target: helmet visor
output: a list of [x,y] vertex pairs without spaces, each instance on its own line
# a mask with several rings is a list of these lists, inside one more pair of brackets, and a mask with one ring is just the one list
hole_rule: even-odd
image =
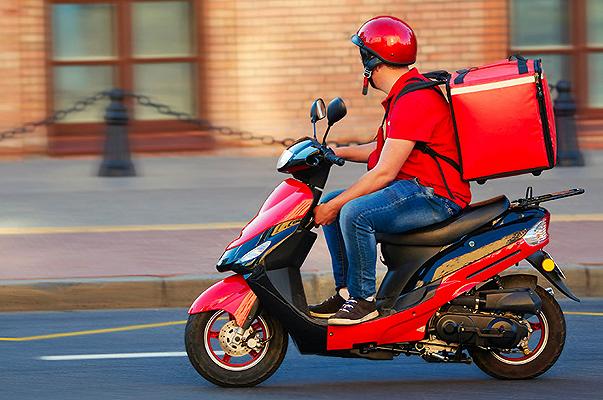
[[356,45],[361,48],[364,48],[365,46],[364,42],[362,40],[359,36],[355,34],[351,38],[352,43]]
[[370,70],[374,69],[377,65],[383,61],[379,56],[367,47],[361,38],[357,35],[353,35],[351,38],[352,43],[358,46],[359,48],[362,61],[364,67]]

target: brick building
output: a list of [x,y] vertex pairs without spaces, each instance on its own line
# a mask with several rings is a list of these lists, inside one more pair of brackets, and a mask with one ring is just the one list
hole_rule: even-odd
[[[357,49],[348,40],[363,21],[375,15],[390,14],[403,18],[415,28],[419,41],[419,69],[454,69],[487,63],[515,52],[542,56],[552,81],[564,78],[573,81],[580,110],[580,140],[583,147],[603,146],[603,0],[470,0],[453,2],[446,0],[293,0],[2,0],[0,6],[0,130],[41,118],[78,98],[114,86],[140,92],[216,123],[260,133],[297,137],[309,133],[308,108],[313,98],[342,96],[348,104],[348,115],[334,131],[333,139],[370,139],[381,116],[378,92],[363,98],[360,93],[362,69]],[[53,155],[99,152],[102,141],[102,104],[46,129],[40,129],[34,134],[0,143],[2,154],[45,153]],[[222,144],[210,135],[162,117],[149,110],[130,104],[132,114],[131,137],[135,151],[199,150]]]

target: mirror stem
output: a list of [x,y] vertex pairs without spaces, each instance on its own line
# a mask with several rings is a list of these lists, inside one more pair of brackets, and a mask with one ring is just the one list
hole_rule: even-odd
[[328,125],[327,129],[324,135],[323,136],[322,145],[324,146],[326,143],[326,139],[330,130],[332,125]]
[[316,123],[317,122],[313,121],[313,135],[315,140],[317,140],[316,127]]

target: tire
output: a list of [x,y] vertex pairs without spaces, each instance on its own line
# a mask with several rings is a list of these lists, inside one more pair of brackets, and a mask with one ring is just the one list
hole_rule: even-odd
[[[190,315],[185,330],[185,345],[189,360],[198,373],[207,380],[222,387],[249,387],[257,385],[267,379],[278,369],[287,351],[288,337],[282,325],[275,319],[265,314],[259,316],[252,325],[261,324],[268,331],[263,333],[268,335],[269,341],[253,356],[249,353],[241,357],[248,357],[252,359],[247,364],[229,365],[231,357],[225,362],[227,351],[214,350],[214,347],[220,347],[224,350],[222,338],[214,338],[215,332],[210,330],[218,320],[225,320],[225,316],[231,320],[227,323],[236,325],[232,316],[226,312],[219,310]],[[220,359],[219,353],[223,353],[224,360]],[[206,340],[209,336],[213,339]]]
[[566,334],[566,326],[563,312],[553,296],[542,287],[537,286],[535,291],[542,301],[542,308],[538,317],[542,326],[540,334],[545,339],[539,339],[538,346],[528,355],[515,359],[507,358],[502,354],[496,351],[474,348],[470,350],[475,364],[484,372],[497,379],[510,380],[532,379],[544,373],[554,365],[563,350]]

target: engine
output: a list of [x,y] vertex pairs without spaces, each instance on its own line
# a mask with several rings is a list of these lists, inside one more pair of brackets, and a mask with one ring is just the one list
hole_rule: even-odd
[[505,349],[515,348],[529,333],[527,326],[509,314],[518,315],[533,315],[540,311],[541,301],[537,294],[529,289],[509,289],[502,290],[482,291],[470,296],[462,296],[452,301],[449,307],[441,311],[433,321],[432,326],[438,338],[448,343],[468,344],[483,347],[491,347]]
[[527,336],[528,332],[528,328],[524,325],[512,319],[503,317],[477,314],[443,313],[438,319],[435,325],[437,336],[441,339],[448,343],[470,344],[482,347],[492,347],[506,349],[510,349],[516,347],[523,338]]

